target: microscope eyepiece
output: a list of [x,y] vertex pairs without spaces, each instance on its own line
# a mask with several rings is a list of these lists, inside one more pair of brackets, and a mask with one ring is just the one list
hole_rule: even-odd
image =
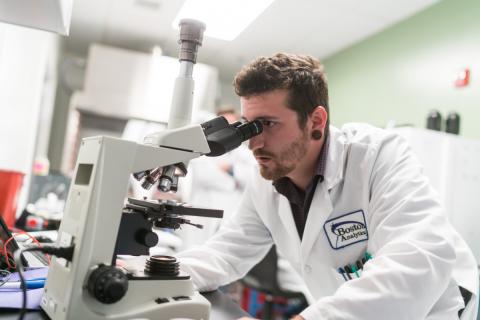
[[[228,127],[229,125],[228,121],[223,116],[219,116],[203,123],[202,122],[201,126],[207,139],[209,135],[220,130]],[[236,122],[232,125],[238,124],[237,123],[241,124],[241,122]]]
[[201,124],[211,152],[205,155],[210,156],[219,156],[236,148],[243,142],[261,133],[263,129],[262,123],[258,120],[243,123],[237,122],[229,125],[225,118],[221,116]]
[[260,120],[254,120],[254,121],[243,123],[236,127],[239,132],[242,136],[242,142],[248,140],[253,137],[259,134],[263,131],[263,126]]

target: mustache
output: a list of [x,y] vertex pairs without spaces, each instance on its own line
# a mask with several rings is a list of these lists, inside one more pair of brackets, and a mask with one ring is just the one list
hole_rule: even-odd
[[253,155],[257,157],[271,157],[272,159],[276,155],[268,151],[262,149],[258,149],[254,151],[253,150]]

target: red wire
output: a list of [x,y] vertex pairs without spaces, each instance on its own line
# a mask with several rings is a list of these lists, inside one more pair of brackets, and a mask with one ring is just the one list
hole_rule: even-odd
[[7,246],[9,243],[14,237],[12,236],[6,241],[5,241],[3,249],[5,260],[7,264],[8,268],[13,269],[15,268],[15,266],[11,267],[13,266],[10,264],[10,259],[11,259],[9,255],[7,250]]
[[[13,267],[10,263],[9,256],[7,249],[7,245],[17,236],[21,234],[24,234],[31,238],[39,247],[43,247],[39,241],[33,236],[28,233],[29,232],[22,231],[18,233],[17,233],[5,241],[3,250],[4,252],[5,259],[8,267],[12,269],[16,268],[16,266],[14,263]],[[50,256],[47,254],[44,255],[48,258],[47,259],[49,264],[50,264]],[[13,259],[13,258],[14,257],[10,258]]]

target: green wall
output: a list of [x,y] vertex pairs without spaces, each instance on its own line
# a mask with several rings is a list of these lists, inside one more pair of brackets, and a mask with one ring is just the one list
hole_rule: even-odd
[[[425,127],[427,113],[432,109],[439,109],[445,119],[448,112],[455,111],[461,115],[461,135],[480,139],[480,0],[444,0],[423,11],[418,14],[324,60],[330,89],[330,98],[331,120],[334,125],[339,126],[347,122],[365,122],[384,127],[389,120],[394,120],[398,124],[413,124],[420,127]],[[457,72],[467,66],[470,70],[470,86],[456,89],[453,83]]]

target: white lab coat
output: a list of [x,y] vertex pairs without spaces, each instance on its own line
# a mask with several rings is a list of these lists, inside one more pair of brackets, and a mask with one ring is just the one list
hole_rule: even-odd
[[[393,133],[362,124],[348,124],[340,130],[331,126],[329,150],[324,182],[318,184],[310,209],[302,241],[299,239],[288,200],[274,189],[270,181],[264,180],[257,174],[254,182],[247,187],[239,212],[203,247],[180,254],[184,270],[191,274],[196,285],[201,290],[209,290],[245,275],[251,267],[265,255],[272,243],[276,244],[278,250],[302,276],[316,301],[300,314],[306,319],[381,320],[424,320],[457,319],[458,310],[463,307],[463,300],[458,289],[459,285],[475,293],[461,319],[474,319],[478,305],[478,281],[477,266],[471,251],[449,223],[434,191],[422,172],[422,168],[404,140]],[[346,282],[337,271],[338,267],[353,263],[364,255],[366,250],[374,256],[366,263],[361,277]],[[339,238],[341,224],[352,231],[353,238]]]

